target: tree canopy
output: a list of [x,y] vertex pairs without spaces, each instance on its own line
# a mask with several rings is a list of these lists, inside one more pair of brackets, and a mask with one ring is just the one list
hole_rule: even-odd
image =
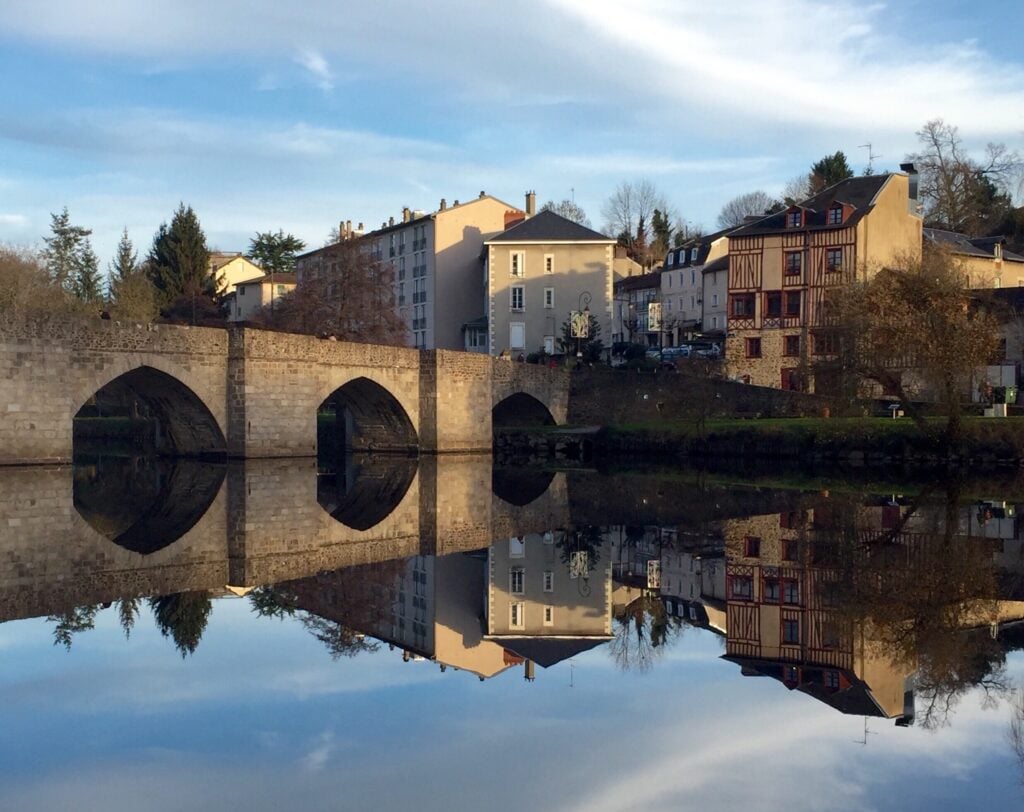
[[276,232],[258,232],[250,241],[249,249],[246,256],[257,264],[263,270],[268,273],[290,272],[294,270],[295,258],[305,247],[305,243],[290,233],[286,234],[280,229]]
[[84,301],[93,301],[100,298],[98,260],[89,241],[92,230],[72,224],[68,209],[64,207],[60,214],[51,214],[51,236],[43,238],[47,248],[42,252],[51,281],[58,287]]
[[169,226],[165,223],[161,224],[155,236],[147,260],[147,273],[157,291],[159,303],[163,307],[170,306],[178,297],[202,295],[212,298],[216,293],[215,282],[209,271],[209,253],[204,232],[194,211],[182,203],[175,213]]
[[571,221],[587,228],[591,228],[591,222],[584,209],[570,199],[564,199],[557,203],[553,200],[549,200],[541,206],[540,211],[551,211]]
[[655,236],[653,231],[655,212],[663,219],[666,226],[675,216],[663,194],[647,178],[633,182],[621,182],[602,208],[602,214],[605,220],[605,232],[616,237],[627,250],[629,256],[645,267],[651,267],[653,258],[657,256],[651,246]]
[[736,227],[743,224],[747,217],[768,215],[782,208],[782,204],[763,191],[759,190],[735,197],[724,205],[717,219],[718,226],[722,229]]
[[837,183],[853,177],[854,173],[848,162],[844,153],[840,150],[831,155],[826,155],[812,165],[808,177],[808,192],[813,195]]

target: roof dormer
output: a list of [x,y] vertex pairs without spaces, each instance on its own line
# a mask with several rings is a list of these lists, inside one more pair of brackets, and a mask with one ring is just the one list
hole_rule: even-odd
[[845,223],[854,210],[853,206],[838,200],[833,200],[825,210],[825,224],[831,226],[841,225]]
[[808,224],[808,220],[809,210],[797,205],[793,205],[786,209],[784,215],[785,229],[791,229],[802,228]]

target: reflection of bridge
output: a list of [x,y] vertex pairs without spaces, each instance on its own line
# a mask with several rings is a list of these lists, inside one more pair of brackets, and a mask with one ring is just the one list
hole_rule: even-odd
[[[131,527],[117,515],[103,522],[87,504],[80,481],[76,489],[72,468],[0,467],[0,621],[62,612],[73,606],[104,603],[124,597],[249,586],[303,578],[324,571],[424,554],[440,554],[488,547],[496,535],[534,533],[568,524],[564,474],[557,475],[545,495],[527,507],[514,507],[491,495],[491,458],[487,455],[422,456],[408,487],[392,511],[375,526],[361,531],[336,520],[318,501],[317,465],[312,459],[256,460],[226,466],[226,475],[214,481],[212,492],[199,499],[198,511],[184,504],[174,482],[169,483],[173,503],[163,517],[179,526],[191,525],[180,538],[141,547],[139,530],[153,531],[156,524],[143,521]],[[191,476],[189,483],[210,482],[209,476]]]
[[167,448],[181,454],[215,453],[247,458],[315,455],[317,448],[317,412],[328,403],[338,408],[348,429],[348,445],[365,449],[416,448],[427,453],[491,450],[491,410],[506,404],[534,409],[541,420],[565,423],[568,397],[568,376],[562,371],[492,359],[487,355],[358,344],[243,328],[225,330],[157,325],[123,325],[99,321],[74,324],[45,324],[20,333],[0,329],[0,378],[5,381],[0,409],[0,463],[63,461],[72,458],[72,422],[81,407],[102,391],[119,402],[132,404],[159,420]]

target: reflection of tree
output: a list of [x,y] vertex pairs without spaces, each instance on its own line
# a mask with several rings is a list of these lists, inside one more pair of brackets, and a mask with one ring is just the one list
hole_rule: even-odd
[[600,551],[604,541],[602,527],[590,525],[580,525],[556,535],[556,545],[559,549],[561,562],[571,569],[574,561],[584,561],[586,565],[586,577],[595,569],[601,558]]
[[613,660],[622,670],[647,671],[665,652],[669,643],[680,636],[683,628],[681,622],[668,614],[662,601],[654,594],[646,594],[629,603],[615,618],[614,637],[609,646],[609,652]]
[[67,651],[70,651],[74,635],[94,628],[96,615],[101,607],[97,605],[86,605],[72,608],[60,615],[52,615],[47,617],[48,621],[57,623],[54,629],[54,645],[63,645]]
[[377,644],[364,636],[364,631],[372,633],[391,617],[392,606],[399,579],[405,570],[406,561],[393,561],[384,563],[348,568],[304,579],[259,587],[248,594],[253,611],[263,617],[295,617],[307,631],[326,646],[333,659],[355,656],[361,652],[377,650]]
[[832,528],[832,543],[824,545],[838,561],[837,580],[829,594],[840,617],[862,630],[869,643],[907,673],[915,671],[915,696],[919,700],[918,723],[928,728],[946,725],[949,713],[967,690],[979,686],[985,693],[985,701],[993,702],[1007,687],[1002,646],[987,633],[967,631],[988,626],[997,616],[999,588],[990,545],[983,540],[960,535],[958,490],[953,486],[946,492],[944,504],[927,503],[924,496],[903,512],[894,527],[881,531],[857,532],[855,516],[837,511],[832,518],[844,522]]
[[171,637],[183,657],[194,652],[205,630],[212,607],[212,603],[209,594],[204,591],[191,591],[150,598],[149,604],[153,612],[158,627],[164,637]]
[[117,601],[119,621],[126,638],[129,638],[139,613],[139,598],[124,598]]
[[1018,767],[1018,781],[1024,786],[1024,694],[1017,692],[1011,705],[1011,719],[1008,731],[1008,738],[1014,753]]

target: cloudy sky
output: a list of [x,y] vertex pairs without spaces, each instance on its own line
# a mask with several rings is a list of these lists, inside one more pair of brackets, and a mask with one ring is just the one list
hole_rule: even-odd
[[872,143],[877,169],[894,168],[915,145],[915,130],[935,116],[956,124],[975,150],[993,140],[1024,148],[1024,61],[1011,35],[1024,21],[1020,0],[861,2],[713,3],[684,0],[529,0],[507,5],[454,0],[428,4],[385,0],[361,5],[312,0],[290,6],[273,0],[113,0],[84,4],[77,0],[3,0],[0,14],[0,241],[34,245],[49,227],[49,214],[67,204],[75,221],[94,229],[95,246],[106,261],[123,226],[142,249],[181,200],[196,208],[213,248],[244,250],[253,231],[285,228],[317,246],[341,218],[377,225],[404,206],[433,210],[441,198],[466,200],[483,190],[516,204],[531,187],[541,199],[575,197],[600,227],[602,203],[621,180],[651,179],[686,219],[711,227],[724,201],[758,187],[774,194],[823,154],[840,149],[862,170]]

